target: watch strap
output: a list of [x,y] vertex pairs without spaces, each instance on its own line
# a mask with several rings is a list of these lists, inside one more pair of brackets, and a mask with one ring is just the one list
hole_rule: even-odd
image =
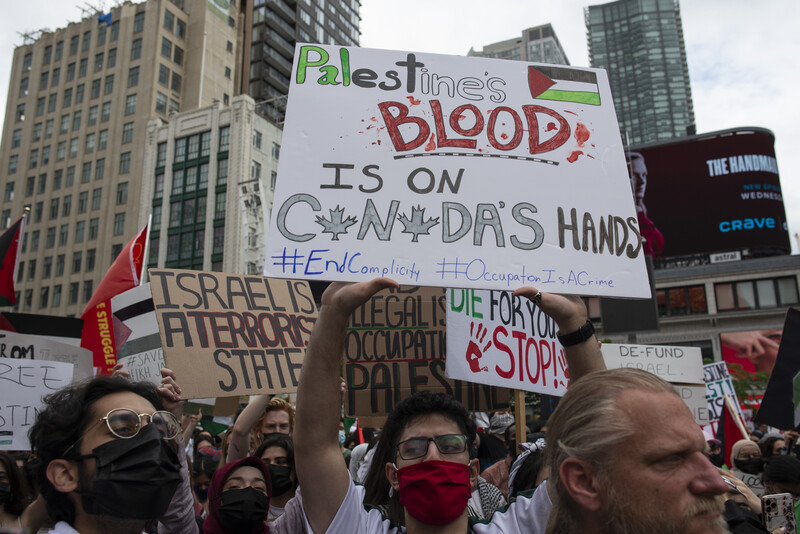
[[559,341],[563,347],[567,347],[579,344],[584,342],[591,338],[595,332],[594,326],[591,321],[587,319],[586,323],[577,330],[566,334],[561,334],[560,330],[556,335]]

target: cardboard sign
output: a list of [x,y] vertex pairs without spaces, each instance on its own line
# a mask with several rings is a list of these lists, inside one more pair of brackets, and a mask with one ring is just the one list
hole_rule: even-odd
[[44,336],[29,334],[24,334],[2,330],[0,334],[0,357],[5,358],[49,361],[69,363],[74,365],[73,379],[77,381],[93,377],[93,357],[91,352],[78,346],[60,342]]
[[709,424],[711,415],[706,397],[706,388],[702,385],[675,384],[674,388],[684,402],[691,411],[696,423],[701,426],[705,426]]
[[671,383],[704,384],[703,364],[701,349],[694,347],[683,347],[652,345],[636,345],[604,343],[601,349],[607,368],[632,368],[643,369],[656,375]]
[[724,409],[724,397],[727,393],[732,399],[734,405],[742,418],[741,409],[739,403],[726,363],[724,361],[708,364],[703,366],[704,376],[706,391],[707,407],[709,414],[709,423],[712,435],[716,435]]
[[445,378],[446,335],[445,289],[402,286],[399,290],[383,291],[352,314],[345,344],[344,372],[347,384],[346,414],[360,417],[362,426],[369,420],[383,419],[399,401],[419,390],[432,390],[450,394],[472,411],[483,411],[507,407],[509,403],[509,391]]
[[166,363],[179,377],[183,398],[224,397],[247,394],[292,392],[296,390],[305,350],[318,313],[307,281],[271,280],[263,277],[196,271],[150,269],[151,287]]
[[73,364],[62,362],[7,358],[0,358],[0,450],[30,450],[27,433],[42,405],[42,397],[58,390],[70,384],[73,378]]
[[447,317],[449,343],[447,349],[447,376],[468,381],[542,393],[562,397],[569,386],[569,375],[563,348],[556,338],[556,323],[526,298],[514,297],[510,292],[477,290],[453,290],[448,290]]
[[403,284],[511,290],[527,284],[553,292],[646,298],[650,296],[640,233],[620,135],[606,73],[601,70],[479,58],[331,46],[298,44],[296,49],[265,266],[268,276],[322,280],[362,280],[385,275]]

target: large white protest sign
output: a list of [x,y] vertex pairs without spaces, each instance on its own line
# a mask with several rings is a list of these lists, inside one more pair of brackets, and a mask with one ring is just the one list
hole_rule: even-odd
[[726,394],[732,399],[732,403],[736,408],[739,413],[740,418],[744,420],[737,394],[736,393],[725,361],[708,364],[703,367],[706,391],[707,407],[709,414],[709,425],[713,435],[716,435],[720,420],[723,416],[724,412],[724,397]]
[[446,376],[450,378],[559,396],[563,396],[570,384],[563,348],[556,338],[557,325],[527,298],[513,297],[510,292],[499,291],[450,289],[447,293],[447,343]]
[[0,358],[0,450],[30,450],[27,431],[34,422],[36,415],[42,404],[42,396],[52,393],[70,384],[72,380],[73,363],[22,359]]
[[640,345],[604,343],[601,348],[606,365],[609,369],[616,368],[636,368],[645,370],[658,376],[671,383],[704,384],[703,366],[701,349],[694,347],[683,347],[652,345]]
[[[0,330],[0,358],[27,359],[62,362],[74,364],[73,379],[77,381],[93,377],[93,357],[91,351],[77,346],[55,340],[51,337]],[[57,338],[63,340],[67,338]]]
[[357,280],[386,275],[403,284],[508,290],[527,285],[562,293],[634,297],[651,296],[621,139],[605,71],[500,60],[330,46],[298,45],[295,55],[265,269],[268,276],[325,280]]

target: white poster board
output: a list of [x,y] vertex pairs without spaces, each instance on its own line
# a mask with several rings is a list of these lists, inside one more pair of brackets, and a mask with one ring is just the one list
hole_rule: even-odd
[[560,293],[647,298],[650,291],[624,153],[606,73],[601,70],[479,58],[331,46],[298,44],[296,49],[264,272],[271,277],[356,281],[386,275],[402,284],[510,290],[526,285]]
[[[51,337],[0,330],[0,358],[27,359],[62,362],[74,364],[73,380],[77,381],[92,378],[94,374],[93,369],[93,356],[91,351],[78,346],[55,340]],[[64,341],[70,338],[57,338]]]
[[702,354],[700,349],[696,347],[684,347],[653,345],[640,345],[604,343],[601,349],[607,368],[636,368],[645,370],[658,376],[671,383],[680,383],[704,385]]
[[447,344],[446,377],[485,384],[554,395],[563,396],[570,384],[563,348],[556,338],[557,328],[554,321],[546,315],[527,298],[514,297],[510,292],[466,289],[452,289],[447,292]]
[[720,361],[704,365],[704,374],[707,402],[707,406],[709,413],[709,423],[712,435],[716,435],[719,425],[720,420],[723,416],[724,412],[724,397],[726,394],[731,397],[732,403],[735,406],[740,418],[744,419],[741,409],[739,400],[734,388],[731,377],[728,370],[726,362]]
[[42,397],[63,388],[72,382],[73,364],[60,362],[22,359],[0,358],[0,450],[30,450],[27,433],[42,405]]

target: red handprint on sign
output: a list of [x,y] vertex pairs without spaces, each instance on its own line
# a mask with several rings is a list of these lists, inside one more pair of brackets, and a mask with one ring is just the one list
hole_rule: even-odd
[[473,373],[484,372],[488,372],[488,367],[485,366],[481,368],[479,361],[485,351],[490,347],[492,343],[491,338],[482,349],[479,344],[483,344],[485,338],[488,331],[482,324],[478,324],[477,330],[475,330],[475,323],[472,321],[470,328],[470,336],[475,338],[470,340],[465,357],[469,363],[470,369]]

